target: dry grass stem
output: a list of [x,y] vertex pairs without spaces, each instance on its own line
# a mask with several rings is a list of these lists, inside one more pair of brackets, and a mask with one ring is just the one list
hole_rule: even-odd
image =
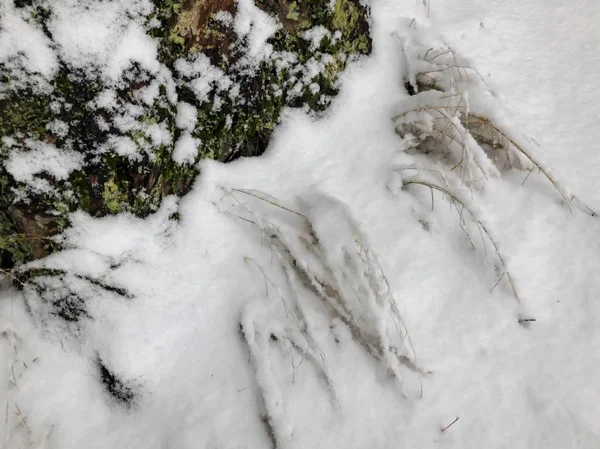
[[407,180],[402,182],[405,187],[412,185],[421,185],[440,192],[448,196],[453,201],[457,202],[465,210],[470,214],[472,219],[477,225],[486,235],[494,250],[498,259],[502,266],[503,271],[510,285],[513,295],[518,302],[521,302],[519,295],[512,277],[507,267],[505,260],[500,251],[499,246],[495,239],[493,237],[491,232],[486,225],[477,218],[477,214],[459,197],[448,189],[443,187],[426,181],[414,180]]

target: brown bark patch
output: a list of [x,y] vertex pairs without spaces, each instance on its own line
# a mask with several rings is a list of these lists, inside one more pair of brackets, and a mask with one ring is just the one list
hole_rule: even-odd
[[186,50],[192,53],[199,52],[205,53],[210,58],[212,63],[216,65],[232,57],[230,47],[237,37],[233,30],[215,19],[215,15],[220,11],[228,12],[234,17],[236,12],[236,5],[234,0],[187,0],[181,8],[171,32],[183,40]]
[[30,249],[34,260],[45,256],[49,237],[56,234],[57,230],[55,219],[47,214],[34,211],[20,210],[13,206],[10,209],[10,214],[20,235],[19,236],[27,245]]

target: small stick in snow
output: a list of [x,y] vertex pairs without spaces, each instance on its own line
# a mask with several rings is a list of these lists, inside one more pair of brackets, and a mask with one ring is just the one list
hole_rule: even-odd
[[525,327],[528,327],[528,324],[532,322],[536,322],[537,320],[534,318],[520,318],[518,321],[519,324]]
[[68,353],[67,352],[65,348],[65,347],[61,338],[55,328],[54,330],[56,335],[59,341],[61,346],[64,353]]
[[17,403],[13,404],[15,405],[17,412],[14,413],[20,418],[22,422],[30,433],[30,429],[26,418],[22,413]]
[[453,425],[459,420],[459,417],[456,417],[454,421],[453,421],[445,427],[440,430],[441,433],[445,432],[448,429]]
[[19,283],[23,288],[25,284],[17,277],[15,275],[13,270],[10,270],[0,269],[0,274],[1,274],[12,279],[18,283]]

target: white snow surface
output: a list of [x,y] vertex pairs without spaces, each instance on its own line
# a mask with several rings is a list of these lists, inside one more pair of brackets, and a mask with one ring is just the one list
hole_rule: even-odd
[[254,59],[259,60],[269,56],[272,51],[272,45],[267,43],[268,38],[272,36],[281,26],[274,18],[256,6],[254,0],[238,0],[237,5],[238,11],[235,16],[234,29],[240,38],[248,37],[248,55]]
[[209,95],[213,89],[226,90],[232,86],[233,82],[220,68],[212,65],[208,57],[199,52],[191,61],[180,59],[175,62],[175,69],[181,76],[192,78],[190,85],[197,98],[201,102],[208,101]]
[[181,129],[189,131],[193,131],[197,122],[198,113],[194,106],[188,103],[184,102],[178,102],[177,107],[176,126]]
[[[542,134],[535,155],[591,205],[600,206],[596,175],[598,131],[592,125],[598,91],[582,83],[582,90],[566,89],[560,80],[567,68],[576,81],[592,77],[599,66],[590,43],[599,40],[593,25],[600,15],[596,2],[583,0],[574,5],[529,0],[519,7],[510,2],[434,1],[429,8],[420,1],[372,0],[374,55],[348,67],[329,115],[317,120],[300,111],[287,111],[265,155],[224,165],[206,159],[194,189],[182,199],[167,198],[158,212],[144,220],[126,215],[96,219],[76,212],[63,240],[67,249],[31,265],[65,270],[64,279],[47,278],[48,293],[58,299],[63,288],[84,297],[88,315],[77,327],[58,318],[33,290],[20,292],[0,284],[0,401],[8,413],[0,426],[0,440],[5,448],[269,448],[273,437],[280,448],[586,448],[600,447],[600,278],[600,221],[576,209],[569,211],[558,192],[538,174],[514,170],[499,174],[475,151],[467,160],[488,175],[483,190],[451,185],[498,244],[520,295],[517,302],[506,279],[497,284],[493,249],[474,238],[474,250],[448,200],[420,185],[401,188],[413,169],[428,159],[405,151],[414,141],[396,135],[392,118],[439,96],[408,97],[402,77],[409,74],[409,49],[437,34],[476,64],[495,96],[472,90],[466,94],[474,111],[485,111],[516,136]],[[103,4],[119,26],[84,30],[80,43],[64,40],[60,51],[78,58],[98,58],[117,71],[106,55],[95,52],[93,42],[137,27],[109,8],[125,8],[126,1]],[[47,145],[36,150],[43,158],[18,150],[13,172],[28,180],[43,169],[62,180],[76,164]],[[119,403],[102,385],[98,359],[134,393],[132,404]],[[198,61],[198,66],[179,64],[182,74],[201,72],[212,83],[223,81]],[[264,18],[254,15],[250,23],[235,22],[239,32],[250,33]],[[135,50],[150,67],[154,50],[145,45]],[[420,129],[435,129],[435,121],[420,113]],[[367,350],[369,340],[385,350],[378,360]],[[84,279],[93,279],[127,292],[123,296]],[[558,18],[567,32],[564,42],[553,27]],[[184,112],[177,126],[187,130],[192,116]],[[64,2],[66,16],[75,14],[76,3]],[[336,298],[335,290],[348,309],[322,298]],[[393,346],[406,363],[399,363],[387,349]],[[254,11],[252,1],[240,1],[237,7]],[[148,131],[162,142],[164,129]],[[573,48],[591,56],[584,64]],[[264,44],[266,31],[250,39]],[[109,92],[97,101],[111,103]]]
[[90,0],[51,0],[53,15],[49,24],[49,28],[55,41],[58,45],[61,56],[74,67],[87,69],[91,66],[99,68],[108,81],[117,81],[131,62],[136,62],[151,73],[157,73],[160,67],[157,58],[156,42],[146,33],[141,24],[145,16],[151,12],[152,6],[149,0],[117,0],[109,2],[101,2]]
[[306,40],[311,42],[311,49],[315,50],[318,48],[323,38],[331,35],[331,32],[324,27],[320,25],[309,29],[302,33],[302,37]]
[[179,138],[175,144],[172,157],[174,161],[181,164],[185,162],[193,163],[198,153],[198,147],[201,143],[199,139],[193,138],[189,132],[184,132]]
[[11,151],[8,159],[6,165],[7,170],[17,181],[26,183],[33,186],[46,186],[48,182],[36,178],[36,175],[44,172],[59,180],[66,180],[71,172],[81,167],[83,160],[83,156],[73,151],[57,149],[55,146],[47,143],[35,141],[27,141],[27,150],[15,150]]
[[55,74],[58,68],[58,63],[56,55],[50,46],[50,41],[44,34],[40,27],[27,22],[17,11],[13,4],[12,0],[4,1],[0,4],[0,63],[5,64],[10,62],[11,58],[23,56],[25,60],[24,68],[31,72],[37,72],[48,78]]

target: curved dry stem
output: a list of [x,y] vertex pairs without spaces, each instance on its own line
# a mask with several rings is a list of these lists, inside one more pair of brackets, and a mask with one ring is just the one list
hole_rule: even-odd
[[[231,191],[241,193],[253,197],[283,210],[296,215],[305,219],[307,219],[306,216],[298,212],[284,206],[271,199],[262,197],[249,190],[232,188]],[[270,195],[260,192],[258,192],[266,196],[270,196]]]
[[[569,199],[563,189],[560,185],[546,169],[540,164],[521,146],[503,132],[492,122],[488,118],[474,114],[469,114],[469,118],[473,118],[483,124],[487,126],[502,139],[509,143],[515,150],[525,156],[538,171],[543,174],[558,192],[561,195],[570,211],[572,211],[571,203],[571,199],[577,199],[573,196]],[[594,215],[596,214],[591,209],[584,205],[581,201],[577,200],[579,202]]]
[[460,204],[464,210],[468,211],[473,220],[486,235],[492,246],[501,264],[508,281],[511,287],[514,296],[517,302],[521,302],[514,282],[503,257],[499,249],[499,246],[493,237],[486,225],[476,218],[476,214],[468,207],[468,205],[455,194],[448,189],[438,185],[426,181],[414,180],[403,181],[403,186],[416,185],[421,185],[440,192],[450,197],[454,201]]
[[[439,67],[431,70],[425,70],[417,74],[416,76],[426,76],[432,78],[429,74],[444,73],[448,71],[452,72],[456,71],[460,80],[463,81],[463,74],[467,81],[470,81],[468,71],[474,72],[484,85],[490,90],[488,85],[485,79],[477,69],[468,65],[460,64],[458,62],[454,50],[448,48],[448,49],[429,59],[425,58],[422,59],[437,67]],[[433,62],[435,59],[448,54],[452,55],[453,63],[442,62],[438,63]],[[450,76],[454,79],[454,73]]]

